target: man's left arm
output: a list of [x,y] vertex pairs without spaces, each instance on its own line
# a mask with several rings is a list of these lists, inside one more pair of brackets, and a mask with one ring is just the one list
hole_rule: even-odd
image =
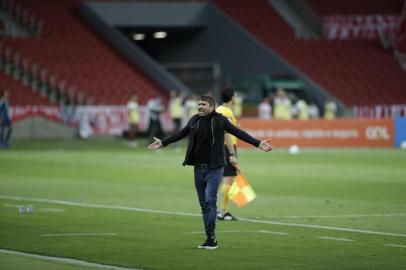
[[227,121],[223,121],[224,123],[224,127],[225,131],[226,131],[240,139],[248,143],[265,151],[270,151],[274,148],[270,145],[269,140],[267,140],[259,141],[259,140],[253,137],[246,132],[238,128],[226,120]]

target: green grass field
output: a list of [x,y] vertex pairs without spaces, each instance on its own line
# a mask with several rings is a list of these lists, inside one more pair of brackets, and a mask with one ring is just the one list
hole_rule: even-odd
[[[39,141],[14,141],[13,149],[0,151],[0,249],[57,257],[72,258],[88,262],[139,269],[379,269],[406,269],[406,151],[394,149],[365,150],[306,150],[292,156],[285,150],[276,150],[270,153],[256,151],[240,152],[240,164],[258,197],[244,209],[231,208],[232,212],[242,220],[234,222],[218,222],[217,231],[219,246],[218,250],[201,250],[196,248],[205,238],[197,200],[193,184],[192,167],[182,167],[184,148],[177,149],[170,147],[162,151],[150,152],[144,148],[130,149],[121,140],[99,139],[87,141],[63,141],[59,140]],[[0,269],[91,269],[95,268],[8,254],[0,252]],[[33,205],[34,212],[19,213],[18,206]]]

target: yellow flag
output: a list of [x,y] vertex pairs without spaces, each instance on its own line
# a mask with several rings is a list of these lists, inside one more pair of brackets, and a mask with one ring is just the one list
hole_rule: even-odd
[[234,182],[231,187],[228,193],[228,197],[240,208],[244,206],[256,198],[256,194],[252,188],[249,184],[247,180],[241,172],[239,171]]

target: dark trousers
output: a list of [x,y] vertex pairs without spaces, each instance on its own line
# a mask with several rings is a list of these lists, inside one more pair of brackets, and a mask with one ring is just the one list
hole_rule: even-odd
[[138,124],[129,124],[128,137],[128,141],[134,141],[136,138],[136,134],[138,130]]
[[148,132],[149,141],[152,142],[154,141],[153,137],[161,138],[162,140],[163,134],[164,136],[163,132],[159,118],[158,120],[156,120],[150,119],[149,127]]
[[194,172],[195,184],[200,206],[201,207],[205,230],[207,238],[215,238],[215,233],[217,210],[217,195],[219,187],[223,174],[223,167],[213,169],[205,168],[200,168],[195,166]]
[[12,128],[11,124],[9,125],[0,125],[0,147],[9,147],[10,145],[10,143],[9,143],[12,131]]

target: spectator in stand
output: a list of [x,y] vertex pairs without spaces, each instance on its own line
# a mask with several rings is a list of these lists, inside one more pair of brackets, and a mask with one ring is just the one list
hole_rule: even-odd
[[190,97],[189,96],[185,102],[185,109],[186,115],[188,119],[192,117],[193,116],[198,113],[197,106],[198,101],[197,99],[197,95],[193,94]]
[[128,129],[128,145],[131,147],[136,147],[139,145],[138,144],[136,140],[136,134],[138,130],[138,127],[140,118],[139,105],[137,100],[138,100],[136,95],[132,95],[130,99],[127,104],[127,117],[129,131]]
[[275,96],[274,103],[274,119],[281,120],[291,120],[292,118],[292,104],[286,93],[283,88],[278,88],[276,98]]
[[324,113],[324,119],[331,120],[335,119],[336,118],[337,106],[333,99],[332,98],[328,98],[326,104],[325,102]]
[[176,91],[172,91],[171,93],[171,97],[169,103],[169,113],[174,125],[174,131],[175,133],[179,131],[181,127],[182,115],[183,113],[182,98],[180,93]]
[[270,100],[269,97],[264,97],[258,107],[258,115],[259,119],[268,120],[272,118],[272,108],[270,104]]
[[160,116],[164,109],[164,107],[162,103],[162,99],[160,97],[148,100],[147,107],[149,115],[149,123],[148,134],[149,140],[151,143],[154,141],[154,137],[163,137],[164,134],[160,120]]
[[312,102],[309,106],[309,116],[311,119],[315,119],[320,117],[320,113],[319,109],[317,105],[313,103]]
[[297,113],[297,119],[302,120],[309,120],[309,107],[307,103],[303,99],[299,99],[295,105]]
[[0,107],[0,148],[9,148],[10,146],[10,140],[12,132],[12,123],[10,115],[9,106],[9,91],[7,90],[2,90],[4,91],[0,91],[1,92]]
[[238,118],[242,117],[243,111],[243,105],[244,97],[242,93],[241,92],[237,92],[235,98],[235,104],[233,108],[234,115],[237,119]]

